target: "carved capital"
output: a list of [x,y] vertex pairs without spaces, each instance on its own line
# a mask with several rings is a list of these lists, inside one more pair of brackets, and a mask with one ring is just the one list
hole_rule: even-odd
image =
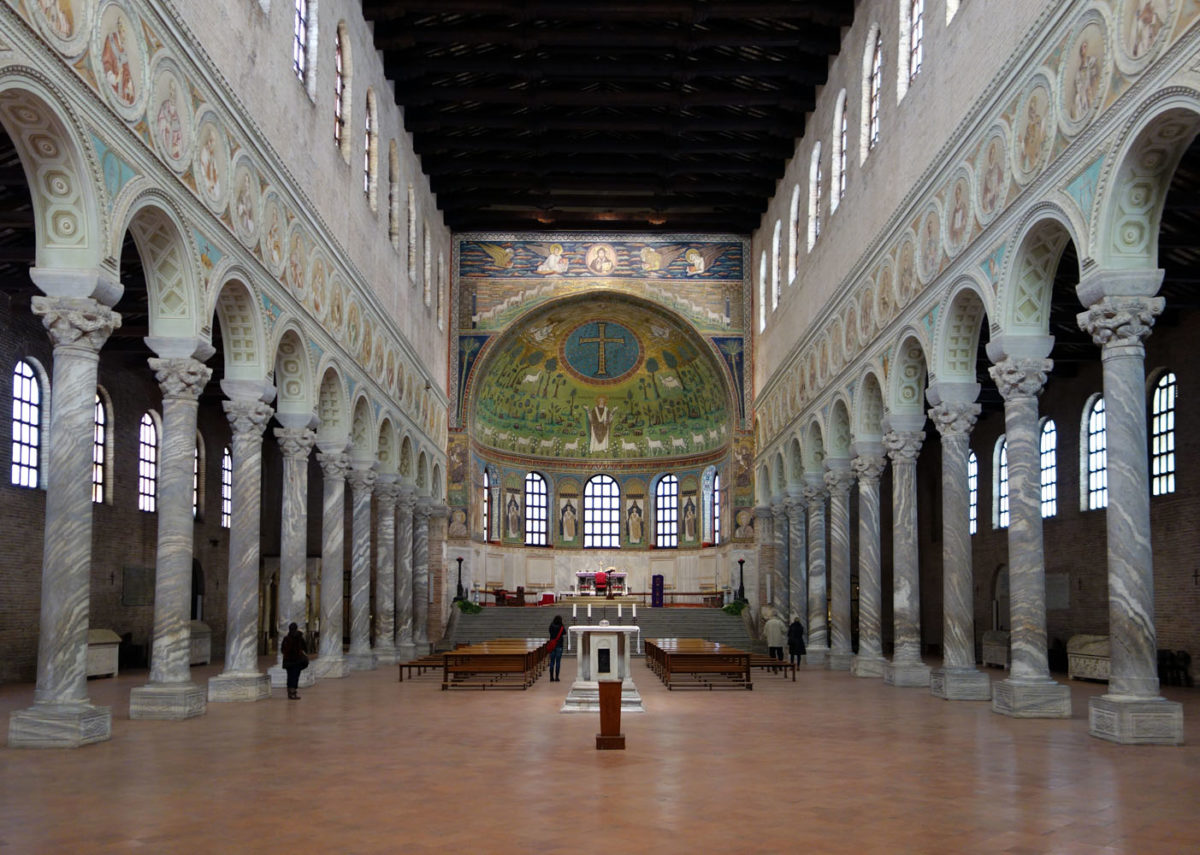
[[925,436],[924,431],[890,431],[882,437],[882,443],[893,464],[904,462],[915,462],[920,452]]
[[418,523],[423,522],[427,524],[433,510],[433,506],[429,500],[425,499],[416,499],[413,513],[415,518]]
[[374,490],[375,495],[381,504],[394,507],[401,493],[401,486],[393,475],[389,481],[386,476],[380,476],[376,483]]
[[810,510],[824,507],[824,502],[827,497],[828,493],[827,489],[823,486],[819,486],[815,484],[808,484],[803,489],[803,496]]
[[1077,315],[1079,327],[1092,336],[1094,343],[1102,347],[1116,347],[1140,345],[1150,333],[1156,318],[1163,310],[1165,302],[1162,297],[1105,297],[1087,310]]
[[860,455],[852,460],[851,465],[854,472],[861,482],[878,483],[887,464],[887,458],[883,456]]
[[847,497],[851,486],[855,479],[854,473],[848,468],[828,469],[824,474],[824,482],[831,495],[841,498]]
[[307,458],[316,440],[316,432],[309,428],[275,428],[275,435],[285,458],[299,459],[303,460]]
[[981,405],[973,402],[953,401],[944,401],[931,408],[928,413],[942,437],[948,438],[969,436],[975,425],[981,410]]
[[412,490],[411,486],[406,486],[402,485],[400,491],[397,502],[399,511],[403,514],[412,514],[416,503],[416,497]]
[[197,400],[211,377],[213,370],[197,360],[189,358],[155,358],[148,359],[148,364],[154,372],[163,394],[164,399]]
[[98,352],[112,332],[121,326],[121,315],[91,298],[78,298],[34,296],[31,302],[33,313],[41,318],[55,348],[73,346]]
[[272,407],[258,400],[224,400],[222,405],[231,426],[234,441],[243,436],[261,436],[274,411]]
[[370,492],[373,488],[378,478],[378,474],[372,466],[367,466],[355,465],[350,468],[346,476],[346,479],[354,493],[358,493],[362,491]]
[[348,455],[344,452],[336,451],[334,452],[318,452],[317,457],[318,462],[326,479],[345,480],[350,465]]
[[1053,360],[1041,358],[1021,358],[1007,357],[989,368],[989,373],[1003,398],[1007,401],[1016,398],[1038,397],[1044,387],[1048,373],[1053,369]]

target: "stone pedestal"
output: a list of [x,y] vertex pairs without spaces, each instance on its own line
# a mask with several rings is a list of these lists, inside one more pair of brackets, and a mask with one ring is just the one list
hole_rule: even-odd
[[[609,626],[603,621],[599,626],[573,626],[568,628],[570,633],[579,633],[573,646],[577,653],[577,676],[560,710],[565,713],[600,712],[600,676],[621,685],[621,712],[645,712],[642,700],[632,678],[630,666],[634,634],[640,632],[637,626]],[[609,673],[600,673],[602,649],[608,651]]]
[[997,713],[1020,718],[1069,718],[1071,714],[1070,688],[1049,679],[1042,681],[1016,681],[1011,678],[993,684],[992,710]]
[[133,688],[130,697],[130,718],[136,720],[182,720],[203,715],[206,711],[206,693],[204,688],[194,683],[156,683],[152,682],[144,686]]
[[271,682],[269,675],[258,673],[241,675],[227,672],[210,679],[208,683],[208,702],[238,702],[263,700],[270,697]]
[[310,661],[310,667],[307,671],[314,671],[316,679],[335,679],[350,675],[352,668],[343,655],[335,658],[327,658],[321,657]]
[[850,670],[853,676],[868,678],[882,678],[886,661],[882,656],[876,656],[857,655],[853,657]]
[[902,661],[904,662],[886,662],[883,671],[883,678],[885,684],[897,687],[930,687],[930,667],[921,662]]
[[346,654],[344,658],[348,665],[351,671],[359,671],[374,670],[379,663],[377,658],[373,652],[368,651],[366,652],[351,652]]
[[8,734],[8,747],[13,748],[45,748],[78,747],[111,739],[111,707],[85,704],[75,705],[38,705],[11,713]]
[[[287,671],[280,665],[273,665],[268,670],[271,688],[287,688]],[[317,679],[314,664],[310,662],[310,667],[300,672],[298,684],[300,688],[307,688],[315,685]]]
[[823,668],[827,667],[829,659],[830,652],[828,648],[822,647],[818,648],[808,647],[805,656],[805,661],[807,665]]
[[853,653],[833,650],[828,655],[826,664],[827,670],[840,671],[849,671],[855,657]]
[[1183,713],[1181,704],[1160,698],[1122,698],[1105,695],[1089,699],[1089,735],[1120,744],[1154,744],[1183,745]]
[[938,668],[930,672],[930,692],[933,696],[948,700],[991,700],[991,681],[986,673],[972,668],[967,669]]

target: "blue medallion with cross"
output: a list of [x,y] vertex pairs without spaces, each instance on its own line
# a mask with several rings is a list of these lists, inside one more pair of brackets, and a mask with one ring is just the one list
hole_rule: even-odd
[[641,346],[636,336],[622,324],[611,321],[590,321],[574,329],[563,342],[562,354],[569,368],[581,377],[594,382],[609,383],[623,379],[640,365],[642,354]]

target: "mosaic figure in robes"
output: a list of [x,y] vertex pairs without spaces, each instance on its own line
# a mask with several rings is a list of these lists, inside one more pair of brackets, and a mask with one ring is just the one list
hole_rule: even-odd
[[136,93],[127,45],[127,37],[123,19],[118,18],[116,27],[106,37],[102,49],[101,62],[106,81],[121,102],[128,106],[133,104],[136,98]]

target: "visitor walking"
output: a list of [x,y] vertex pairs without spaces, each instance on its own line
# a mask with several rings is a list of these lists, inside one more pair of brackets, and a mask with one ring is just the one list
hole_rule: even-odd
[[566,630],[561,615],[556,615],[549,627],[549,667],[550,681],[560,681],[561,664],[565,643],[564,638]]
[[297,623],[293,622],[289,624],[289,631],[281,643],[282,665],[287,673],[287,685],[288,699],[299,699],[298,686],[300,672],[308,667],[309,663],[306,651],[306,647],[303,635],[299,632]]

